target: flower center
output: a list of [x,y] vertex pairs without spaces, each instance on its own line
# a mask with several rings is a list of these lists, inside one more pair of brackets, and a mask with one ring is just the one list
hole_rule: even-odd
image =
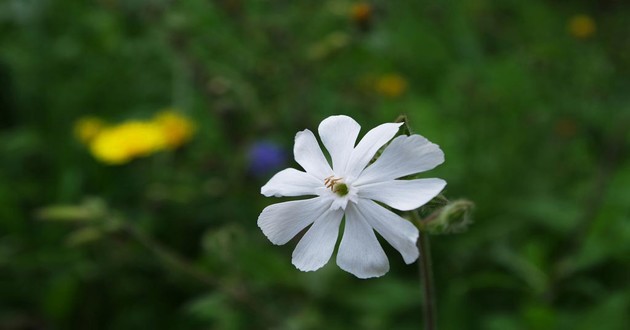
[[342,197],[348,194],[349,190],[347,185],[341,180],[344,178],[335,178],[334,176],[330,176],[324,179],[324,183],[326,187],[331,189],[331,191]]

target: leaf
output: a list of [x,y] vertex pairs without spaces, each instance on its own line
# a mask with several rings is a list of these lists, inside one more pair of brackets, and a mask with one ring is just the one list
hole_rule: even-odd
[[103,218],[107,212],[107,207],[101,198],[89,198],[79,205],[54,205],[42,208],[36,212],[36,217],[39,219],[45,221],[70,222],[84,222],[97,220]]
[[76,230],[69,234],[66,239],[66,243],[70,246],[77,246],[85,244],[90,243],[99,239],[102,237],[102,232],[99,228],[91,227],[86,227]]

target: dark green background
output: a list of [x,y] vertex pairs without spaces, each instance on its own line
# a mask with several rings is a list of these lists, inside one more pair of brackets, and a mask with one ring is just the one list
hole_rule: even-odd
[[[273,173],[249,175],[246,151],[255,141],[274,141],[290,152],[295,132],[307,128],[315,131],[319,121],[332,114],[350,114],[367,129],[407,113],[413,129],[443,147],[447,162],[426,175],[446,179],[448,198],[466,197],[476,202],[475,223],[467,233],[432,237],[440,329],[629,329],[630,323],[630,168],[628,157],[630,138],[630,7],[622,0],[584,1],[375,1],[371,22],[359,25],[346,13],[350,2],[336,1],[3,0],[0,9],[0,329],[418,329],[422,323],[420,289],[416,265],[406,266],[393,248],[385,246],[392,268],[383,278],[360,281],[331,263],[315,273],[300,273],[289,262],[295,241],[281,248],[270,244],[255,224],[261,209],[279,200],[261,197],[258,190]],[[98,163],[72,136],[73,122],[84,115],[96,115],[112,122],[150,117],[161,108],[176,105],[199,125],[193,141],[179,151],[157,154],[119,167]],[[166,252],[129,233],[90,219],[81,223],[38,220],[37,209],[52,205],[80,205],[88,196],[104,202],[109,218],[125,221],[186,260],[202,275],[188,273]],[[373,92],[366,79],[390,73],[400,74],[408,81],[407,93],[392,99]],[[577,39],[566,30],[570,18],[583,13],[595,19],[597,31],[588,39]],[[87,228],[93,235],[78,245],[76,235]]]

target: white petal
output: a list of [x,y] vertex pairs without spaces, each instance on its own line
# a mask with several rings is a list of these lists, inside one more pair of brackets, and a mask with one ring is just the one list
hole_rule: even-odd
[[308,130],[301,131],[296,134],[294,148],[294,155],[295,159],[304,169],[308,173],[321,180],[333,174],[332,170],[321,149],[315,137],[311,131],[307,129]]
[[303,271],[314,271],[324,266],[329,260],[333,252],[337,240],[340,224],[343,214],[343,210],[328,210],[318,218],[296,246],[292,256],[292,263],[299,269]]
[[280,245],[287,243],[292,238],[307,226],[329,209],[331,201],[325,198],[317,197],[312,199],[292,201],[274,204],[267,207],[263,210],[258,219],[258,225],[266,236],[273,244]]
[[385,123],[374,128],[367,133],[361,140],[353,151],[348,163],[346,173],[347,177],[356,178],[364,169],[379,149],[386,143],[398,132],[399,128],[402,123]]
[[288,196],[318,195],[315,191],[317,188],[323,186],[323,182],[317,179],[313,176],[307,173],[291,168],[287,168],[274,175],[261,189],[261,194],[268,197],[275,196],[277,197]]
[[359,278],[365,278],[378,277],[384,275],[389,269],[389,262],[372,228],[363,217],[356,209],[355,205],[349,205],[346,215],[345,227],[343,236],[337,256],[337,264],[344,270],[351,273]]
[[425,204],[440,193],[446,185],[445,180],[434,178],[429,179],[403,180],[393,180],[365,185],[357,187],[359,192],[359,197],[371,199],[384,203],[393,208],[403,211],[413,210]]
[[400,136],[396,138],[386,147],[381,155],[374,163],[364,170],[354,184],[359,185],[382,181],[386,181],[429,170],[444,162],[444,155],[438,145],[432,143],[425,138],[419,135],[413,135],[409,136]]
[[322,142],[330,154],[334,171],[338,175],[343,176],[345,171],[346,165],[354,148],[356,140],[360,130],[360,125],[353,119],[347,116],[341,115],[329,117],[322,121],[318,130]]
[[410,222],[370,200],[366,199],[359,199],[356,208],[361,215],[388,243],[398,250],[407,264],[414,262],[419,257],[419,252],[416,244],[419,234],[418,229]]

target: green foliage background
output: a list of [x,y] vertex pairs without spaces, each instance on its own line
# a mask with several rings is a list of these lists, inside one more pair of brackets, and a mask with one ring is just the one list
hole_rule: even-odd
[[[476,202],[475,224],[463,234],[432,237],[440,329],[630,329],[630,147],[630,8],[624,1],[375,1],[371,23],[362,25],[350,19],[346,1],[168,0],[3,0],[0,5],[0,329],[417,329],[422,323],[420,290],[416,265],[406,266],[393,248],[385,247],[393,269],[383,278],[361,281],[342,271],[333,263],[314,273],[299,272],[289,262],[294,241],[282,247],[272,246],[256,226],[257,216],[266,205],[279,201],[261,197],[258,190],[273,173],[256,176],[248,173],[247,149],[255,141],[274,141],[290,152],[295,132],[307,128],[314,130],[322,119],[333,114],[350,114],[367,129],[406,113],[414,130],[443,147],[447,162],[426,175],[446,179],[449,198],[466,197]],[[183,110],[200,127],[193,141],[179,151],[154,155],[122,166],[106,166],[96,161],[72,136],[73,122],[84,115],[96,115],[111,121],[148,117],[171,104]],[[409,88],[401,97],[389,98],[374,92],[365,81],[391,72],[405,77]],[[598,29],[591,38],[577,39],[567,32],[567,21],[580,12],[592,16]],[[76,205],[72,212],[88,212],[72,221],[41,221],[37,210],[50,205]],[[290,156],[286,166],[296,166]]]

